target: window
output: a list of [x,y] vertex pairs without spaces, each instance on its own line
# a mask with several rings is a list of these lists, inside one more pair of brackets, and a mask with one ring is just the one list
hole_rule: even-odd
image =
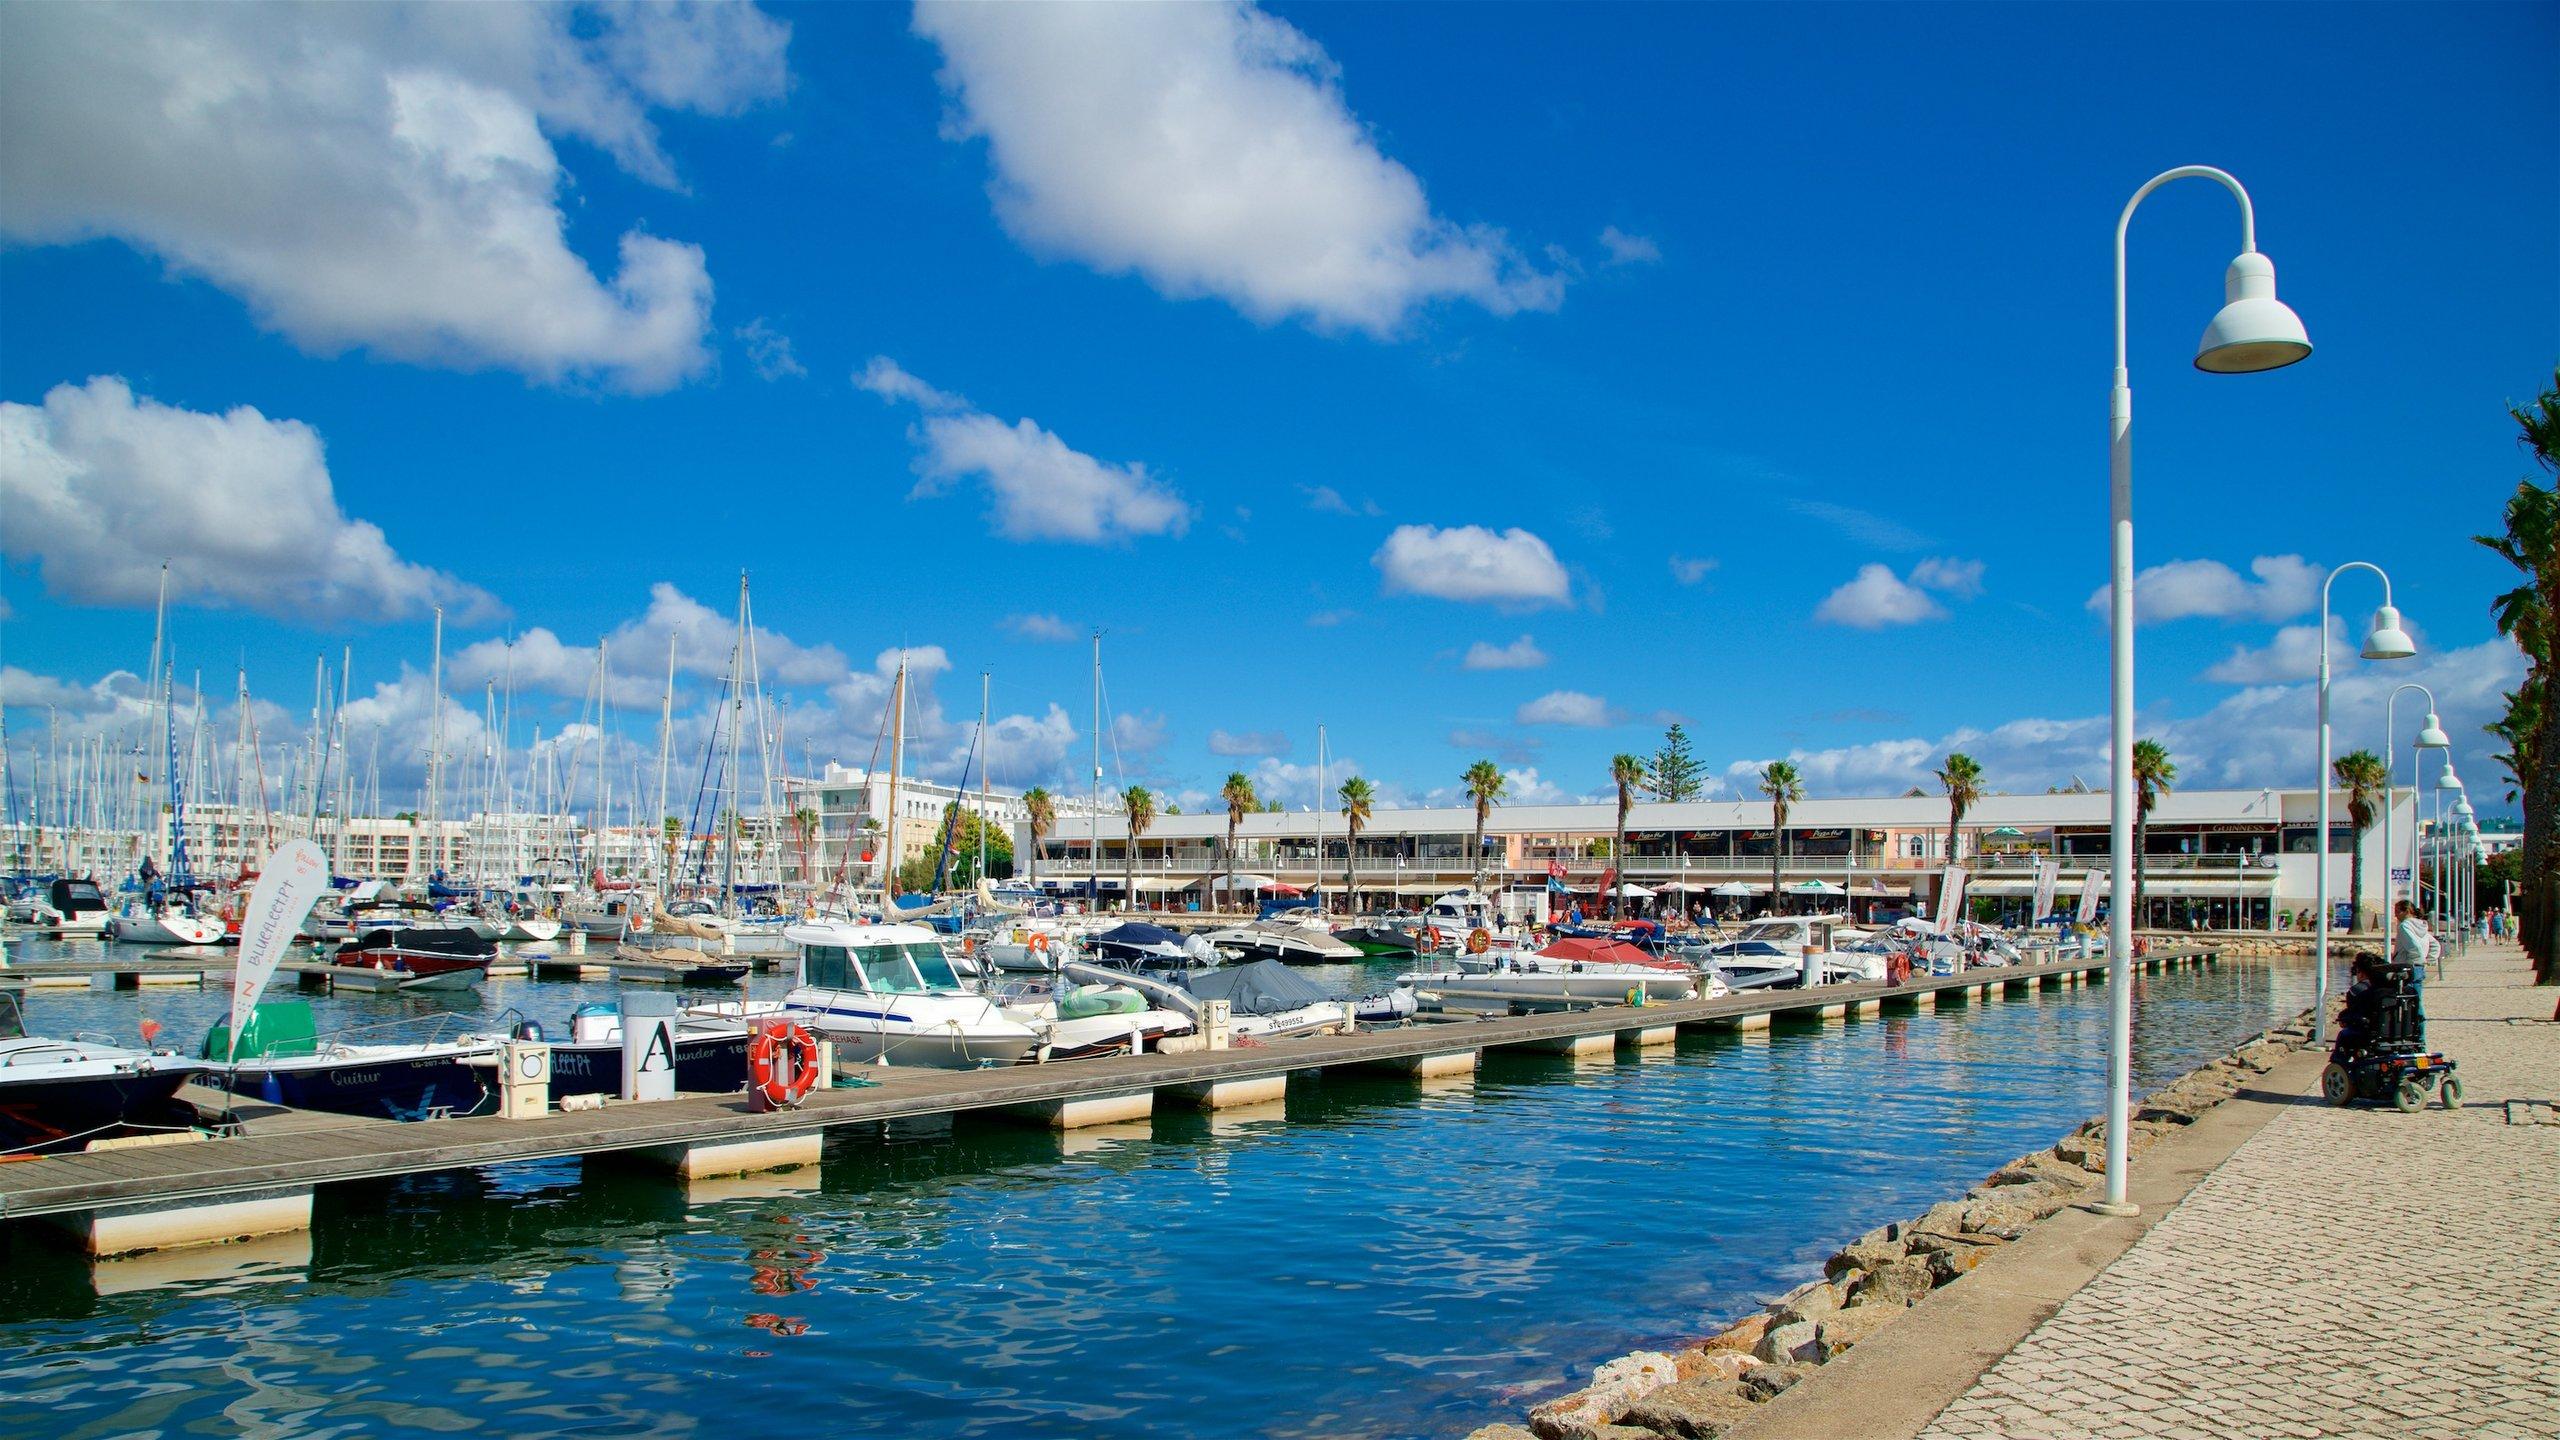
[[849,989],[896,994],[962,988],[938,945],[918,943],[851,947],[812,945],[803,948],[802,984],[814,988]]

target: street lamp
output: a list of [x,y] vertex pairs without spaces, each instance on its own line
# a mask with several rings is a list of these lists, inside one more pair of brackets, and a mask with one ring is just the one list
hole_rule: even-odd
[[2330,673],[2328,638],[2331,587],[2341,574],[2358,569],[2369,571],[2382,580],[2385,602],[2375,613],[2360,653],[2368,660],[2405,659],[2415,655],[2415,646],[2403,628],[2400,614],[2391,602],[2391,583],[2387,573],[2369,562],[2351,561],[2334,568],[2323,582],[2320,614],[2317,721],[2317,860],[2315,866],[2315,901],[2317,920],[2315,995],[2310,1038],[2315,1044],[2324,1038],[2327,1024],[2329,942],[2332,920],[2329,904],[2331,798],[2334,781],[2331,774]]
[[2120,216],[2114,239],[2115,364],[2110,406],[2111,602],[2111,728],[2108,1088],[2104,1200],[2090,1207],[2109,1216],[2138,1213],[2126,1198],[2126,1146],[2129,1121],[2132,935],[2130,854],[2134,816],[2133,548],[2131,506],[2131,403],[2127,362],[2126,235],[2139,203],[2161,186],[2177,178],[2206,178],[2226,186],[2240,206],[2242,250],[2226,270],[2226,304],[2206,328],[2194,364],[2208,373],[2246,373],[2280,368],[2308,357],[2311,347],[2299,318],[2275,298],[2273,266],[2255,247],[2253,206],[2245,189],[2229,174],[2213,167],[2189,166],[2164,171],[2138,188]]
[[[2428,709],[2425,720],[2413,743],[2413,826],[2417,817],[2414,801],[2421,777],[2417,770],[2425,750],[2446,750],[2449,759],[2449,738],[2441,728],[2432,691],[2423,684],[2408,681],[2394,688],[2386,702],[2386,779],[2382,845],[2386,881],[2385,926],[2390,927],[2393,904],[2397,897],[2393,876],[2392,814],[2394,807],[2392,776],[2396,768],[2396,699],[2401,692],[2415,690],[2427,696]],[[2411,882],[2414,894],[2417,872],[2413,861]]]

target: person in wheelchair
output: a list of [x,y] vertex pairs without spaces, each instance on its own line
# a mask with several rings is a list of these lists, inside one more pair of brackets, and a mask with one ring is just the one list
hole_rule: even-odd
[[2386,963],[2369,951],[2356,954],[2351,967],[2351,983],[2345,994],[2332,1051],[2332,1060],[2343,1064],[2373,1048],[2383,1028],[2386,988],[2384,982]]
[[2418,1109],[2430,1089],[2435,1090],[2448,1112],[2459,1106],[2460,1088],[2455,1063],[2426,1049],[2423,1012],[2416,965],[2388,962],[2368,951],[2357,954],[2351,968],[2353,980],[2344,998],[2328,1067],[2322,1077],[2323,1095],[2333,1104],[2346,1105],[2358,1100],[2385,1101],[2404,1111]]

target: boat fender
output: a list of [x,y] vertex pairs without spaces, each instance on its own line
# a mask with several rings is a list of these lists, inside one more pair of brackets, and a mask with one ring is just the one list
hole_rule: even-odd
[[802,1025],[786,1020],[774,1020],[760,1024],[748,1047],[750,1107],[760,1111],[797,1108],[817,1080],[818,1048],[813,1036]]
[[1625,1003],[1632,1007],[1642,1007],[1646,1002],[1646,992],[1641,985],[1629,986],[1625,994]]

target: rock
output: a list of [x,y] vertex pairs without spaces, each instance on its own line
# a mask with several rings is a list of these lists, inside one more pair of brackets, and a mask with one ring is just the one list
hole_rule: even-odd
[[1993,1182],[2002,1186],[2048,1182],[2074,1190],[2085,1188],[2089,1183],[2087,1173],[2076,1160],[2066,1161],[2051,1151],[2039,1151],[2013,1162],[1994,1173]]
[[1741,1388],[1745,1394],[1759,1400],[1772,1398],[1798,1382],[1807,1372],[1807,1367],[1784,1363],[1773,1363],[1756,1366],[1743,1377]]
[[2015,1240],[2039,1217],[2026,1207],[1998,1200],[1976,1200],[1963,1207],[1963,1233],[1987,1236],[2003,1240]]
[[1813,1321],[1797,1321],[1772,1326],[1763,1336],[1753,1352],[1756,1357],[1770,1365],[1817,1358],[1818,1327]]
[[2043,1219],[2075,1204],[2088,1187],[2084,1184],[2040,1181],[2030,1184],[1999,1187],[1994,1193],[2006,1204],[2024,1211],[2033,1219]]
[[1682,1382],[1651,1391],[1625,1414],[1624,1422],[1663,1436],[1681,1437],[1685,1440],[1713,1440],[1726,1434],[1729,1428],[1752,1415],[1756,1406],[1731,1381],[1721,1382]]
[[1842,1311],[1826,1318],[1819,1327],[1817,1342],[1820,1358],[1827,1362],[1899,1318],[1901,1308],[1871,1305]]
[[1826,1273],[1834,1280],[1854,1280],[1857,1275],[1874,1271],[1903,1258],[1906,1249],[1898,1242],[1862,1240],[1834,1254],[1825,1264]]
[[1600,1440],[1601,1429],[1615,1420],[1635,1399],[1676,1380],[1677,1366],[1672,1357],[1658,1352],[1637,1352],[1598,1366],[1586,1388],[1539,1406],[1531,1412],[1529,1428],[1542,1440]]
[[1464,1440],[1536,1440],[1535,1433],[1523,1427],[1507,1423],[1498,1423],[1484,1426],[1470,1433]]
[[1946,1284],[1978,1267],[1986,1254],[1985,1250],[1974,1247],[1957,1247],[1931,1254],[1928,1261],[1933,1281],[1938,1285]]
[[1946,1235],[1932,1233],[1913,1237],[1911,1249],[1914,1257],[1926,1257],[1951,1251],[1979,1251],[2001,1243],[1996,1237],[1985,1235]]
[[1702,1348],[1708,1350],[1732,1350],[1747,1353],[1755,1352],[1770,1321],[1769,1315],[1764,1311],[1742,1319],[1706,1341]]
[[1677,1378],[1681,1381],[1737,1381],[1758,1363],[1746,1352],[1734,1349],[1697,1349],[1684,1352],[1675,1358]]
[[2103,1165],[2103,1141],[2094,1136],[2076,1133],[2053,1145],[2051,1153],[2060,1160],[2086,1169],[2091,1167],[2093,1157],[2099,1165]]
[[1808,1284],[1790,1292],[1769,1307],[1772,1326],[1781,1326],[1799,1322],[1818,1321],[1822,1316],[1838,1311],[1843,1301],[1843,1289],[1826,1280]]
[[1929,1234],[1955,1235],[1963,1233],[1962,1222],[1964,1207],[1954,1202],[1944,1202],[1934,1206],[1905,1228],[1905,1233],[1899,1237],[1907,1243],[1917,1236]]
[[1935,1283],[1929,1260],[1925,1256],[1907,1257],[1865,1274],[1853,1293],[1851,1308],[1905,1307],[1925,1297]]

